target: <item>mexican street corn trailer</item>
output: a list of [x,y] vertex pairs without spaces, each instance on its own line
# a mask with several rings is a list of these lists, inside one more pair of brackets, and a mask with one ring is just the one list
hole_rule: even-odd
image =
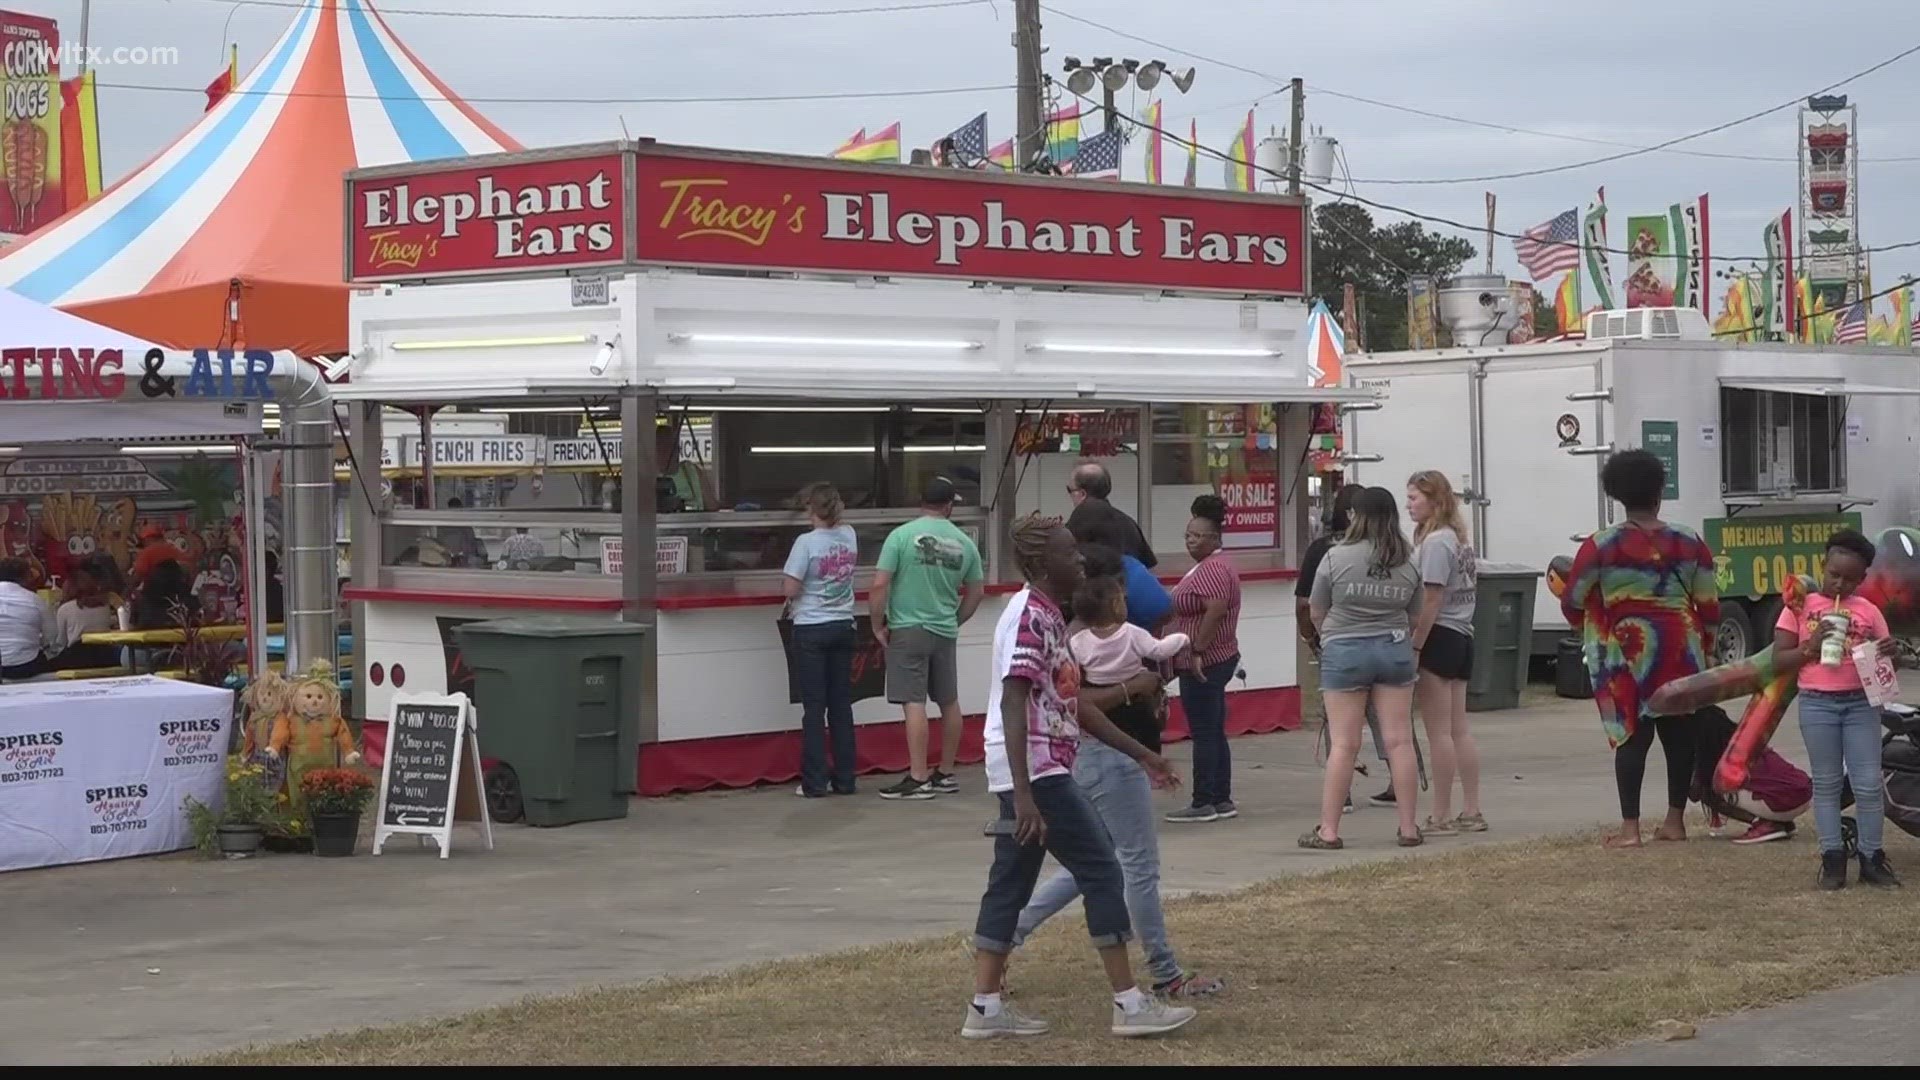
[[[1843,526],[1874,530],[1917,520],[1920,498],[1920,350],[1860,347],[1617,338],[1378,354],[1351,357],[1346,375],[1352,386],[1380,391],[1379,404],[1346,411],[1348,479],[1400,492],[1414,471],[1438,468],[1450,477],[1468,505],[1473,538],[1482,559],[1542,568],[1556,555],[1571,554],[1588,534],[1619,521],[1621,510],[1600,490],[1599,469],[1612,451],[1640,447],[1662,456],[1668,473],[1662,517],[1698,529],[1716,554],[1722,612],[1713,648],[1723,659],[1745,657],[1767,644],[1780,609],[1779,584],[1788,574],[1819,573],[1827,535]],[[1569,631],[1555,603],[1535,603],[1533,653],[1550,656]]]

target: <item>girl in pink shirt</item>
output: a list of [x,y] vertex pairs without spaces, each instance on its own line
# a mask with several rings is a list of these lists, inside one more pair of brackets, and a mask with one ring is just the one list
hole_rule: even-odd
[[1118,685],[1145,671],[1147,662],[1171,660],[1190,645],[1190,639],[1185,633],[1170,633],[1159,639],[1143,628],[1128,622],[1125,593],[1111,578],[1089,579],[1082,595],[1101,602],[1100,609],[1079,611],[1087,627],[1072,636],[1071,646],[1089,684]]
[[[1820,592],[1808,596],[1800,614],[1784,610],[1774,632],[1777,656],[1798,650],[1804,661],[1798,673],[1800,724],[1812,774],[1814,815],[1822,854],[1819,888],[1840,889],[1847,884],[1847,864],[1842,833],[1842,792],[1845,779],[1852,777],[1859,834],[1860,882],[1883,887],[1900,886],[1882,848],[1884,809],[1881,776],[1881,726],[1878,710],[1869,702],[1852,655],[1854,648],[1871,643],[1885,656],[1896,651],[1883,613],[1872,603],[1855,595],[1875,557],[1875,545],[1856,530],[1840,530],[1829,538]],[[1823,663],[1822,644],[1838,633],[1844,645],[1837,663]]]

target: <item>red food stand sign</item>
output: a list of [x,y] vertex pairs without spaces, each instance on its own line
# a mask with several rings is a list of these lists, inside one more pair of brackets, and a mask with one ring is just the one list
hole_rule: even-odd
[[616,146],[581,148],[579,152],[488,156],[440,165],[385,168],[352,174],[347,183],[347,280],[380,281],[601,267],[627,263],[628,154]]
[[1025,177],[963,170],[868,164],[657,145],[605,145],[361,171],[348,177],[348,281],[370,281],[558,271],[623,264],[1154,288],[1288,296],[1305,295],[1308,275],[1305,203],[1277,196]]
[[1304,294],[1306,281],[1305,211],[1300,203],[1275,197],[1186,194],[1186,189],[1152,190],[1094,182],[1046,181],[959,170],[841,165],[710,151],[642,148],[635,178],[638,258],[644,263],[885,275],[941,276],[982,280],[1119,285],[1274,294]]

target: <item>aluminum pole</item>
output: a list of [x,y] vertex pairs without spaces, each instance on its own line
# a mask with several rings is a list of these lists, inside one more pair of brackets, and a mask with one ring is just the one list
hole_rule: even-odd
[[303,670],[321,659],[337,666],[336,579],[336,549],[332,513],[333,491],[332,462],[333,409],[330,399],[282,404],[282,428],[288,444],[284,490],[288,533],[285,548],[287,558],[286,661],[289,672]]

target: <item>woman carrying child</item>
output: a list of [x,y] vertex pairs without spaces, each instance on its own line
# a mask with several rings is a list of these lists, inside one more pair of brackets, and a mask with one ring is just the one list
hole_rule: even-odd
[[[1159,894],[1160,868],[1151,784],[1146,771],[1130,757],[1094,739],[1083,737],[1073,774],[1110,836],[1123,874],[1127,909],[1147,960],[1153,993],[1173,998],[1209,995],[1222,990],[1221,980],[1181,970],[1169,941]],[[1120,730],[1156,754],[1162,746],[1157,692],[1137,693],[1142,683],[1158,686],[1157,664],[1189,649],[1189,636],[1177,632],[1158,639],[1128,619],[1125,585],[1121,576],[1089,576],[1073,598],[1073,612],[1083,627],[1069,637],[1069,648],[1082,669],[1081,699],[1095,703]],[[1062,869],[1037,889],[1019,916],[1015,945],[1024,942],[1041,924],[1080,896],[1074,875]]]

